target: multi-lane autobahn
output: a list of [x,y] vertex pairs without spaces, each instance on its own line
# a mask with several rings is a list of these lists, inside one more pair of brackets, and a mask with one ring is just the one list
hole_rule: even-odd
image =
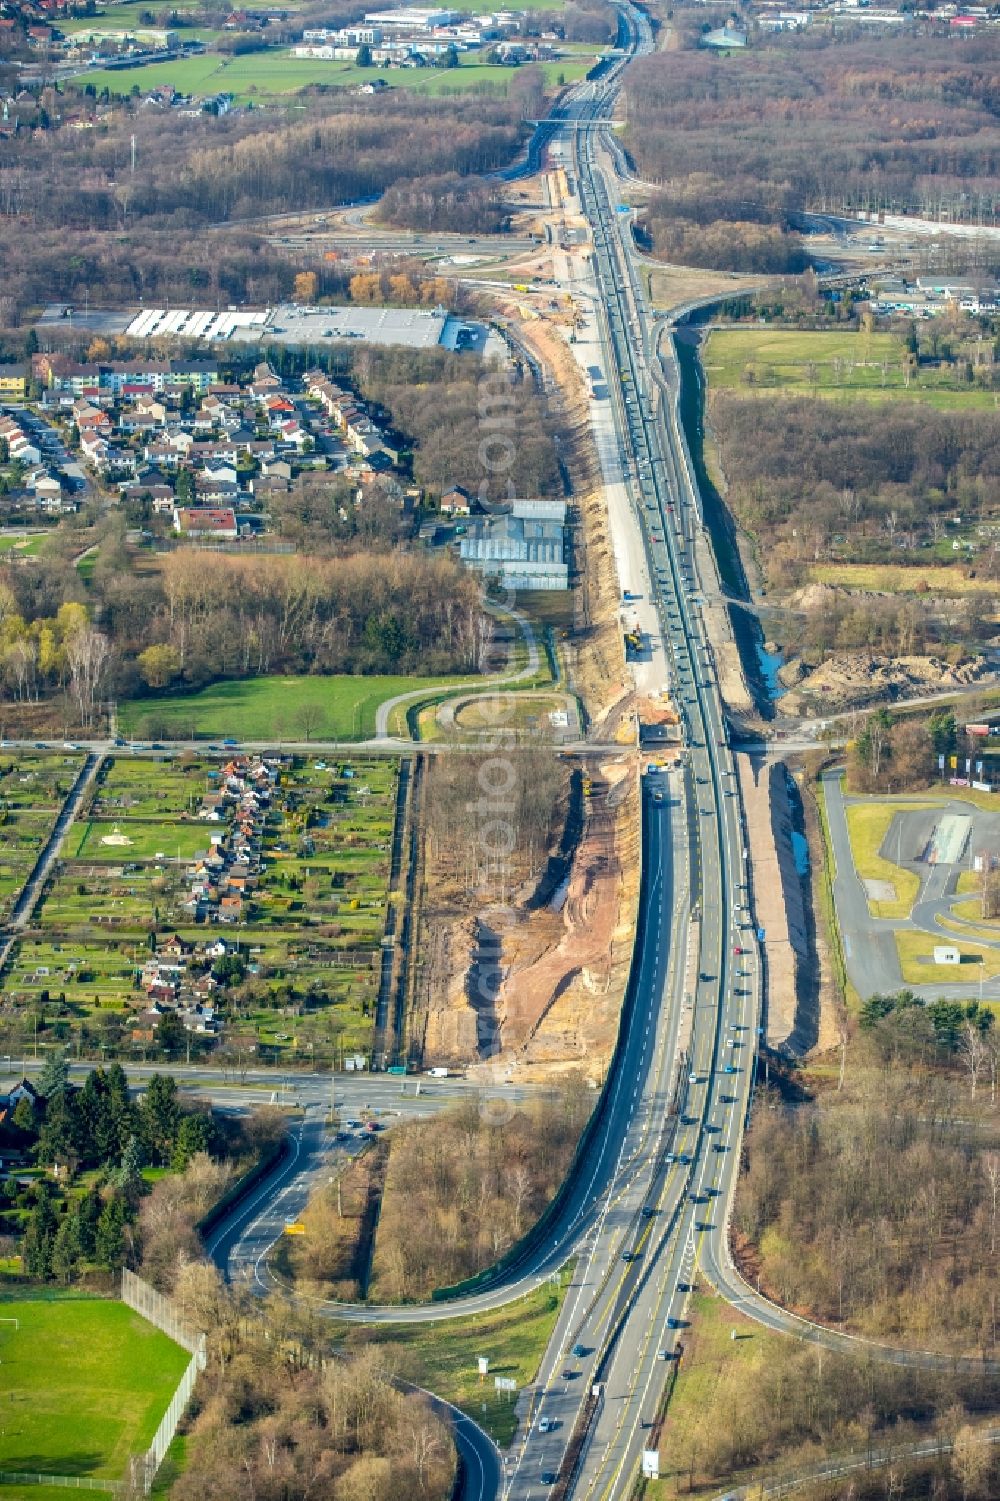
[[[660,635],[687,731],[686,765],[671,774],[649,769],[643,779],[644,872],[637,943],[616,1055],[583,1152],[542,1230],[482,1288],[443,1304],[389,1308],[328,1306],[337,1317],[374,1322],[413,1322],[487,1310],[520,1296],[576,1256],[575,1277],[538,1380],[530,1425],[504,1476],[504,1495],[527,1498],[546,1485],[563,1494],[609,1498],[629,1491],[682,1333],[687,1299],[703,1240],[724,1237],[727,1207],[738,1165],[741,1130],[748,1107],[760,1014],[761,976],[748,908],[738,792],[722,707],[698,606],[695,539],[702,522],[652,335],[652,322],[632,255],[630,233],[609,188],[614,166],[602,145],[606,113],[619,81],[620,61],[599,80],[575,89],[550,121],[549,136],[572,155],[581,206],[593,233],[591,269],[635,524],[641,529]],[[233,1248],[236,1262],[262,1286],[272,1286],[267,1239],[281,1233],[281,1213],[270,1212],[270,1223],[253,1216]],[[647,21],[628,5],[623,13],[628,55],[651,47]],[[324,1150],[319,1123],[303,1132],[300,1183],[317,1170],[309,1155]]]
[[[836,1343],[847,1338],[806,1324],[754,1295],[732,1267],[726,1226],[750,1101],[764,997],[764,976],[752,917],[738,784],[702,613],[698,558],[705,532],[677,414],[672,346],[651,317],[625,207],[617,201],[622,155],[609,138],[607,118],[626,58],[653,46],[646,16],[622,0],[623,53],[602,76],[571,91],[538,133],[524,171],[547,145],[571,163],[579,205],[593,238],[584,291],[596,317],[626,487],[629,526],[639,543],[659,657],[685,722],[684,766],[669,772],[650,766],[643,776],[643,877],[636,946],[615,1058],[575,1168],[536,1234],[474,1292],[422,1307],[316,1306],[340,1320],[411,1323],[485,1311],[517,1298],[575,1258],[575,1271],[516,1446],[505,1461],[475,1422],[450,1410],[464,1469],[466,1501],[552,1496],[611,1501],[631,1494],[644,1452],[653,1446],[666,1381],[683,1345],[688,1298],[700,1270],[731,1300],[772,1327]],[[264,1291],[276,1287],[267,1252],[329,1166],[334,1150],[323,1098],[310,1098],[288,1158],[233,1219],[216,1230],[215,1254],[237,1276]],[[944,1361],[931,1353],[882,1351],[911,1365]]]

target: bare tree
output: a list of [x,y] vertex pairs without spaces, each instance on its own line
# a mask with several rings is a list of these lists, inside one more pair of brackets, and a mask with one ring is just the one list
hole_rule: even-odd
[[83,626],[69,637],[66,643],[66,655],[70,673],[71,691],[77,703],[82,724],[86,726],[92,725],[97,698],[107,667],[110,651],[108,640],[101,632],[90,626]]
[[985,1060],[986,1049],[981,1032],[972,1020],[967,1020],[963,1025],[962,1032],[959,1041],[959,1052],[967,1068],[969,1074],[971,1098],[975,1100],[978,1083],[979,1074]]
[[1000,1199],[1000,1154],[994,1151],[984,1154],[982,1161],[982,1167],[990,1188],[991,1200],[991,1216],[990,1253],[992,1257],[996,1254],[998,1203]]
[[306,701],[301,704],[296,712],[295,719],[296,727],[301,730],[307,742],[311,741],[313,733],[325,723],[326,717],[326,712],[322,705]]
[[984,1437],[970,1425],[965,1425],[957,1433],[954,1440],[951,1459],[953,1470],[961,1485],[963,1501],[972,1501],[985,1495],[991,1468],[991,1453],[989,1444],[983,1441]]

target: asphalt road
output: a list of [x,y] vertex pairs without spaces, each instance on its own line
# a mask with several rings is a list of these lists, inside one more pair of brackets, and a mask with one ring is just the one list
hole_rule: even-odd
[[[833,892],[849,979],[863,999],[875,994],[890,994],[902,988],[903,980],[894,934],[897,930],[926,933],[926,951],[929,956],[935,943],[953,943],[967,937],[980,949],[998,947],[995,941],[980,938],[974,924],[971,934],[943,929],[936,923],[937,916],[949,916],[955,898],[953,877],[960,867],[955,865],[928,865],[921,868],[921,889],[908,918],[888,919],[872,918],[865,889],[855,867],[848,829],[842,775],[836,770],[824,774],[823,783],[831,845],[834,859]],[[1000,976],[983,980],[980,990],[973,966],[963,966],[963,983],[949,983],[941,970],[929,964],[927,983],[910,985],[914,993],[925,1000],[940,998],[967,1000],[980,996],[988,1000],[1000,1000]],[[981,819],[993,817],[956,801],[953,811]],[[907,809],[906,800],[897,802],[901,813]]]
[[[652,602],[651,627],[662,653],[660,672],[673,678],[686,722],[689,765],[669,780],[655,770],[643,777],[644,873],[636,950],[615,1062],[605,1087],[593,1132],[544,1232],[484,1290],[445,1304],[384,1308],[318,1305],[333,1317],[368,1322],[420,1322],[495,1308],[541,1283],[575,1254],[578,1264],[556,1336],[543,1364],[530,1425],[506,1482],[508,1494],[529,1496],[558,1475],[561,1494],[624,1496],[633,1483],[648,1424],[659,1402],[703,1240],[722,1219],[738,1166],[740,1137],[750,1093],[759,1021],[760,973],[744,900],[744,850],[737,791],[724,718],[699,609],[695,541],[701,526],[700,507],[674,426],[672,404],[650,340],[653,324],[631,254],[631,237],[599,158],[599,137],[618,75],[613,71],[565,97],[553,135],[575,155],[582,208],[593,229],[596,304],[633,528],[637,528]],[[296,1142],[295,1157],[232,1242],[231,1271],[265,1289],[275,1285],[266,1252],[322,1173],[330,1146],[320,1119],[306,1121]],[[632,51],[653,46],[644,16],[627,8]]]
[[[523,1254],[482,1291],[431,1305],[375,1306],[313,1301],[316,1309],[338,1319],[370,1323],[418,1323],[491,1310],[524,1295],[558,1271],[586,1237],[606,1221],[607,1203],[623,1178],[634,1179],[647,1168],[650,1133],[659,1133],[677,1071],[670,1035],[663,1027],[662,1002],[675,949],[676,894],[673,881],[674,830],[672,820],[681,804],[680,783],[669,789],[663,776],[657,773],[644,778],[643,817],[646,860],[639,922],[643,938],[637,948],[616,1064],[597,1109],[590,1139],[544,1233],[526,1247]],[[240,1209],[245,1226],[242,1243],[233,1243],[229,1275],[249,1278],[261,1292],[279,1286],[265,1255],[324,1170],[330,1148],[317,1119],[302,1134],[297,1147],[295,1173],[281,1172],[249,1217]],[[518,1099],[516,1086],[496,1085],[492,1092],[505,1098]],[[689,830],[685,827],[679,837],[685,846]],[[373,1076],[366,1081],[369,1094],[375,1082]]]
[[[526,1497],[558,1475],[561,1494],[624,1496],[630,1489],[684,1321],[688,1292],[705,1239],[721,1225],[738,1168],[740,1139],[750,1094],[759,1023],[760,973],[743,886],[745,852],[731,751],[700,613],[695,541],[703,523],[673,418],[672,400],[651,344],[652,325],[625,225],[600,160],[599,139],[616,75],[573,92],[555,136],[574,153],[584,213],[595,231],[592,266],[612,404],[632,510],[631,525],[639,527],[664,674],[672,674],[686,722],[689,765],[668,782],[655,770],[643,778],[644,875],[637,945],[616,1060],[603,1094],[595,1130],[545,1232],[486,1289],[448,1304],[384,1308],[320,1305],[332,1316],[370,1322],[420,1322],[495,1308],[542,1282],[576,1253],[577,1270],[535,1394],[530,1424],[507,1481],[508,1493]],[[274,1284],[265,1252],[322,1168],[323,1134],[319,1121],[303,1127],[297,1167],[234,1244],[232,1266],[265,1289]],[[629,9],[635,51],[652,46],[646,19]]]
[[[656,355],[654,324],[634,257],[628,217],[620,212],[614,176],[621,157],[602,149],[603,125],[581,130],[579,120],[572,137],[583,211],[593,230],[592,270],[596,278],[609,390],[627,466],[631,501],[643,524],[648,577],[687,734],[691,812],[690,846],[699,916],[686,1093],[677,1121],[672,1156],[647,1222],[648,1234],[631,1248],[629,1276],[614,1299],[592,1373],[600,1392],[573,1474],[565,1473],[569,1494],[606,1500],[630,1495],[685,1325],[687,1301],[708,1239],[724,1231],[726,1208],[737,1176],[743,1123],[749,1106],[760,1018],[762,976],[747,901],[744,836],[728,735],[699,603],[702,594],[695,543],[702,531],[700,500],[691,478],[672,398],[678,384]],[[652,47],[645,19],[631,12],[635,51]],[[607,99],[595,88],[589,109],[597,120],[607,111]]]

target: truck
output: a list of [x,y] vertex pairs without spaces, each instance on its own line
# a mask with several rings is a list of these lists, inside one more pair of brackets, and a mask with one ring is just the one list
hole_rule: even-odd
[[449,1068],[442,1066],[436,1066],[427,1070],[429,1076],[436,1078],[445,1078],[449,1076]]

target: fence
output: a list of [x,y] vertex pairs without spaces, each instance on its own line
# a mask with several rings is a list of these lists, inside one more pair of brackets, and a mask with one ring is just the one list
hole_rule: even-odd
[[176,1432],[178,1425],[193,1392],[199,1372],[204,1370],[206,1362],[206,1342],[204,1334],[193,1333],[183,1324],[173,1304],[128,1269],[122,1269],[122,1301],[191,1353],[191,1357],[151,1443],[142,1460],[142,1484],[147,1494]]
[[120,1482],[81,1476],[67,1476],[26,1472],[9,1472],[0,1470],[0,1485],[16,1485],[21,1487],[42,1486],[49,1488],[61,1488],[85,1490],[107,1493],[116,1493],[122,1488]]

